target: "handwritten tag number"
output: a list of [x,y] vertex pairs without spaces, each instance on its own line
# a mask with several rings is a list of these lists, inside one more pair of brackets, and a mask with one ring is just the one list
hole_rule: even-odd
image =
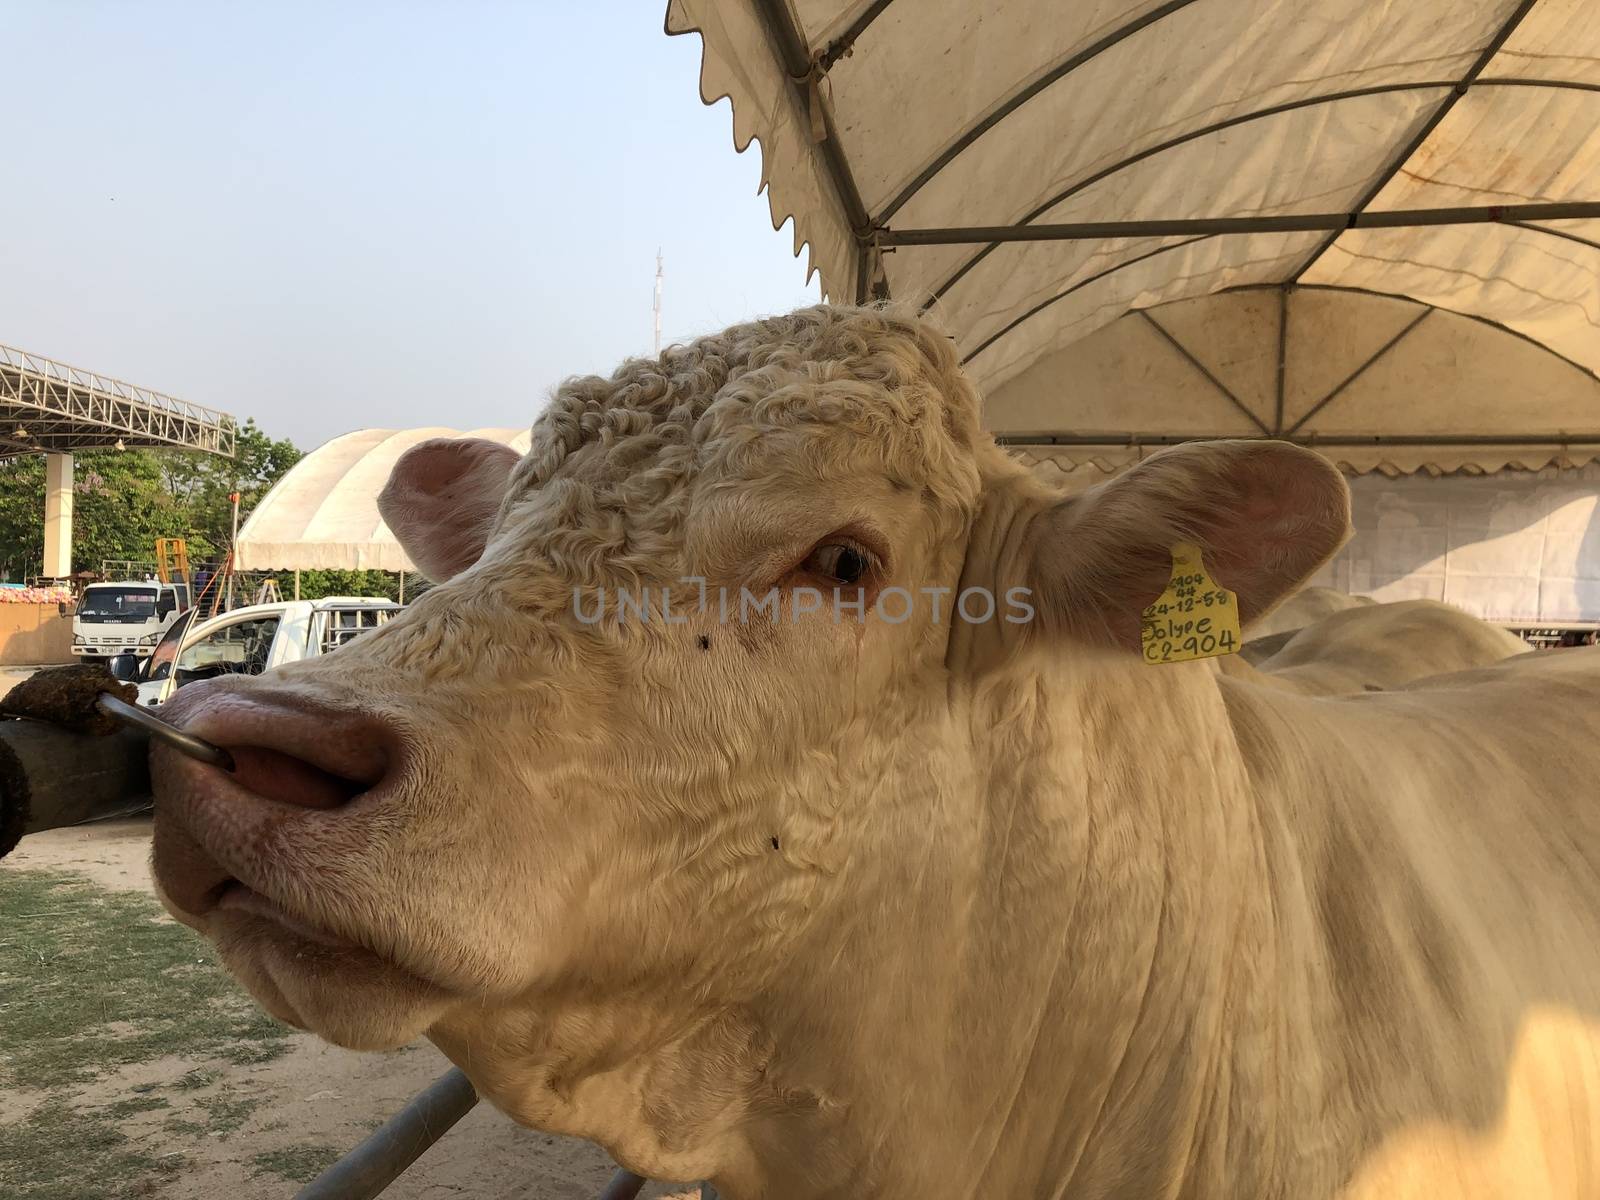
[[1156,665],[1236,653],[1242,644],[1235,596],[1208,576],[1198,546],[1182,542],[1173,547],[1173,572],[1166,591],[1141,613],[1141,643],[1144,661]]

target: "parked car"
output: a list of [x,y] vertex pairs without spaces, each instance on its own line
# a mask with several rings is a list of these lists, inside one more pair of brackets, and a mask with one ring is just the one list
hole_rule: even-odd
[[319,600],[285,601],[240,607],[196,624],[193,609],[175,621],[148,657],[142,660],[120,655],[109,664],[116,677],[139,684],[139,704],[158,707],[186,683],[232,673],[257,674],[284,664],[330,652],[352,638],[381,625],[403,609],[401,605],[387,599],[364,597],[332,597]]

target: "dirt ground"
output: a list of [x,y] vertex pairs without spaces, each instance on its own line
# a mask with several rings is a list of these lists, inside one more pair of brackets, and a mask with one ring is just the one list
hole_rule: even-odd
[[[363,1137],[450,1066],[432,1046],[422,1042],[388,1054],[355,1054],[269,1022],[211,964],[203,943],[153,910],[148,869],[149,817],[98,823],[32,835],[0,864],[0,902],[37,894],[33,909],[8,909],[0,938],[0,1022],[33,1022],[54,1033],[49,956],[61,952],[61,972],[71,969],[66,951],[52,944],[72,912],[129,912],[128,937],[151,931],[196,963],[176,970],[205,975],[211,1007],[226,1010],[242,1031],[195,1052],[90,1054],[91,1069],[64,1061],[51,1045],[0,1043],[0,1193],[43,1200],[99,1200],[127,1195],[169,1200],[279,1200]],[[597,1196],[615,1169],[603,1151],[589,1144],[522,1129],[486,1105],[479,1105],[384,1194],[397,1200],[479,1197],[489,1200],[583,1200]],[[90,1017],[93,1027],[64,1030],[57,1039],[70,1049],[73,1038],[128,1038],[141,1034],[134,1022],[118,1022],[116,1001]],[[647,1196],[695,1196],[694,1190],[652,1185]],[[175,969],[169,963],[153,981],[155,997]],[[78,1175],[91,1162],[102,1172],[90,1180]]]

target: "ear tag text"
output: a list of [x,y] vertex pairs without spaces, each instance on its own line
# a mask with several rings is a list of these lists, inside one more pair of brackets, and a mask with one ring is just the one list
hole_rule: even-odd
[[1199,546],[1182,541],[1172,547],[1173,571],[1165,592],[1141,614],[1141,651],[1146,664],[1161,665],[1237,653],[1242,645],[1237,596],[1215,582],[1206,571]]

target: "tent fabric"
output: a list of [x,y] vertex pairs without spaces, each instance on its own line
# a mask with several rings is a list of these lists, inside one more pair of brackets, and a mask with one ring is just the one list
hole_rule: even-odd
[[[1350,478],[1353,538],[1308,584],[1371,597],[1381,602],[1426,598],[1449,603],[1487,621],[1522,627],[1591,626],[1600,621],[1600,460],[1580,467],[1557,459],[1556,464],[1533,469],[1509,460],[1502,469],[1463,469],[1441,476],[1437,467],[1425,463],[1409,474],[1391,462],[1378,474],[1359,474],[1365,466],[1341,462]],[[1011,452],[1045,482],[1072,494],[1105,482],[1140,459],[1143,448],[1068,457],[1055,456],[1053,447],[1017,447]]]
[[238,532],[235,566],[243,570],[329,569],[407,571],[416,570],[377,511],[377,498],[398,459],[409,448],[431,438],[479,437],[497,441],[525,454],[529,448],[529,429],[483,429],[465,432],[439,427],[406,430],[365,429],[337,437],[303,457],[268,493]]
[[[731,97],[736,148],[758,138],[774,228],[791,217],[830,298],[856,299],[862,278],[881,282],[894,298],[922,303],[950,329],[978,386],[993,399],[1065,351],[1135,312],[1241,289],[1312,287],[1394,298],[1475,319],[1456,340],[1504,346],[1507,329],[1548,352],[1563,383],[1528,429],[1529,403],[1459,407],[1442,388],[1412,396],[1395,369],[1388,399],[1333,407],[1387,445],[1462,432],[1519,443],[1556,431],[1547,462],[1584,436],[1600,446],[1600,413],[1589,385],[1600,365],[1600,220],[895,247],[874,256],[874,230],[1254,216],[1600,200],[1600,23],[1584,0],[1096,0],[1067,5],[1041,0],[670,0],[667,32],[702,35],[701,98]],[[774,23],[789,22],[816,68],[797,88]],[[1062,375],[1055,412],[1042,405],[1031,418],[1050,432],[1080,431]],[[1123,418],[1104,433],[1186,435],[1197,415],[1181,409],[1142,430]],[[1448,470],[1482,457],[1478,445],[1434,446],[1428,461]],[[853,222],[828,156],[843,163],[866,219]]]
[[1387,602],[1423,598],[1451,603],[1489,621],[1526,626],[1592,625],[1600,616],[1600,463],[1582,469],[1443,478],[1357,479],[1352,481],[1353,540],[1310,583]]
[[[1257,437],[1272,431],[1302,438],[1348,470],[1396,473],[1535,469],[1552,462],[1578,467],[1600,455],[1600,444],[1564,442],[1571,422],[1600,411],[1600,379],[1506,329],[1405,299],[1337,289],[1302,287],[1287,295],[1270,288],[1230,291],[1131,313],[1035,363],[988,395],[985,413],[990,429],[1012,443],[1048,442],[1060,425],[1103,444],[1047,446],[1047,453],[1061,466],[1116,455],[1105,443],[1137,443],[1141,432],[1191,437]],[[1520,444],[1495,444],[1493,439],[1507,429],[1520,435]],[[1438,438],[1477,439],[1469,444],[1433,445]]]

